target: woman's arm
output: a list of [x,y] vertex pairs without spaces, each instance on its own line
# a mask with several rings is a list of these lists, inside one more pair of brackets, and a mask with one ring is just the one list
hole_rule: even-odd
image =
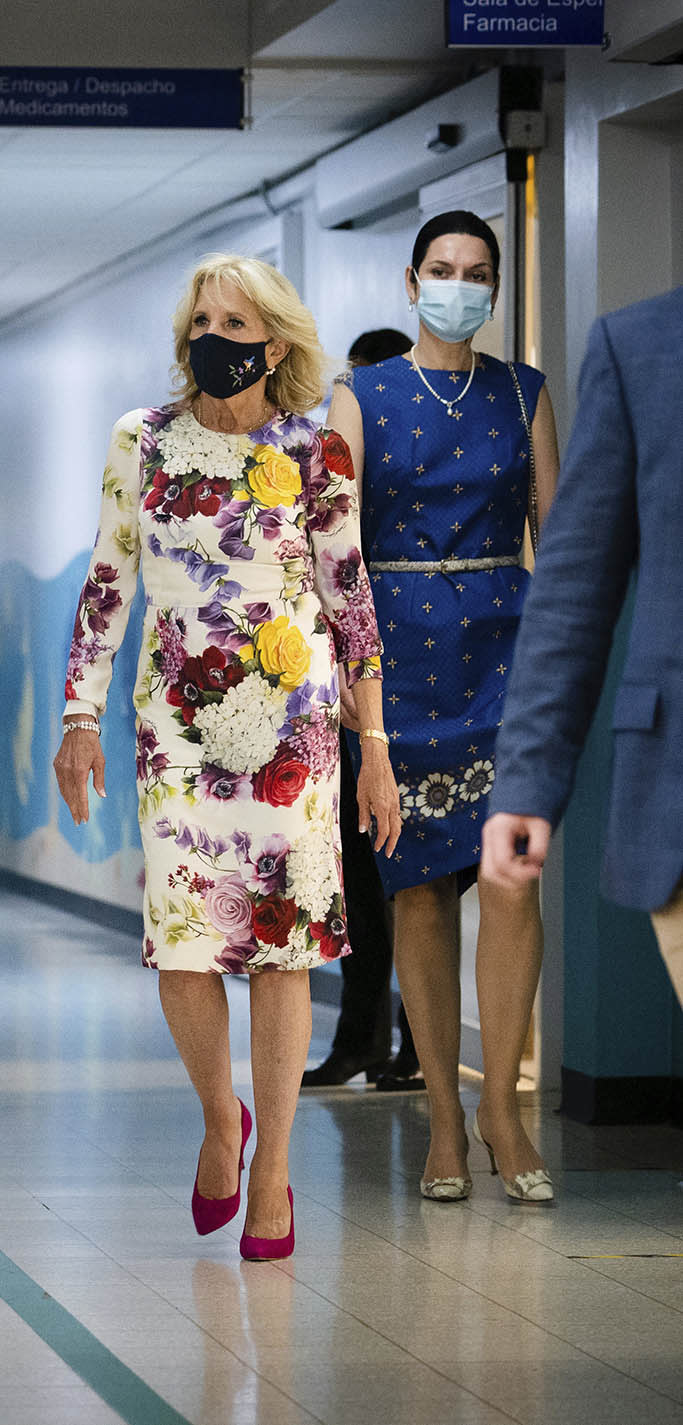
[[[370,828],[370,817],[374,815],[377,826],[375,850],[380,850],[386,841],[385,854],[390,858],[398,841],[402,827],[398,792],[389,758],[387,745],[382,739],[370,736],[361,737],[362,764],[358,778],[357,791],[359,814],[359,829],[362,834]],[[353,689],[361,733],[367,729],[383,732],[381,681],[365,678],[355,684]]]
[[550,397],[544,383],[539,394],[536,410],[532,424],[532,437],[534,449],[536,476],[539,532],[541,530],[552,503],[557,485],[560,463],[554,413]]
[[[123,639],[136,586],[140,552],[138,521],[141,412],[132,412],[117,422],[112,433],[104,475],[98,534],[77,610],[67,673],[65,723],[94,721],[105,709],[114,656]],[[92,770],[94,790],[104,797],[104,760],[97,732],[79,727],[65,735],[53,764],[62,794],[77,824],[88,819],[87,783]]]
[[328,426],[336,431],[343,437],[350,449],[356,480],[359,508],[362,503],[362,483],[365,458],[363,425],[361,408],[354,393],[342,380],[335,385],[327,419]]

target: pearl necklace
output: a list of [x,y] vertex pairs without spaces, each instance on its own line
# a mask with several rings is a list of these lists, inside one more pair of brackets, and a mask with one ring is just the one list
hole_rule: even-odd
[[469,389],[473,379],[476,363],[476,355],[474,351],[471,352],[472,361],[469,377],[462,391],[453,396],[450,400],[441,396],[435,391],[426,378],[415,357],[416,344],[412,346],[409,353],[412,365],[423,383],[437,401],[446,407],[448,416],[455,417],[454,405],[465,397]]

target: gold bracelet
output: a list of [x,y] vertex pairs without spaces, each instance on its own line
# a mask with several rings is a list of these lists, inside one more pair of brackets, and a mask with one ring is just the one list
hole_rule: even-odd
[[361,729],[359,736],[359,740],[362,742],[364,738],[373,738],[381,741],[389,748],[389,739],[385,732],[372,728]]

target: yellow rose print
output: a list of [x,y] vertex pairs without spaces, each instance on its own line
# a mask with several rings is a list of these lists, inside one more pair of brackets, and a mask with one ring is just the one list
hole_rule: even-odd
[[271,622],[261,625],[256,636],[256,645],[262,666],[266,673],[278,675],[283,689],[290,691],[299,686],[309,668],[312,654],[298,627],[291,625],[286,615],[281,615]]
[[257,463],[248,473],[249,484],[257,501],[265,507],[274,508],[279,505],[290,506],[294,504],[297,495],[301,492],[302,484],[299,466],[290,457],[268,445],[256,444],[253,449],[253,455]]

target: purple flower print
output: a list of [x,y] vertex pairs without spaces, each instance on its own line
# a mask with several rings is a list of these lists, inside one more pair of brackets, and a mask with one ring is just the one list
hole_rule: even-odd
[[160,818],[155,824],[155,834],[163,839],[174,837],[177,845],[181,849],[199,852],[215,860],[228,850],[229,843],[221,837],[212,838],[201,828],[197,828],[195,833],[181,820],[175,828],[168,818]]
[[250,502],[234,499],[223,503],[222,509],[213,517],[213,524],[223,530],[219,543],[219,547],[228,558],[252,560],[256,551],[243,543],[244,525]]
[[173,419],[178,415],[178,410],[174,406],[170,408],[147,408],[144,413],[141,438],[141,449],[144,461],[147,462],[150,456],[156,448],[157,438],[161,430]]
[[163,557],[164,552],[162,548],[160,540],[156,534],[148,535],[148,546],[152,554],[156,557]]
[[285,837],[278,833],[272,833],[256,848],[251,850],[250,857],[244,864],[245,881],[249,890],[265,895],[275,892],[284,892],[286,885],[286,871],[287,857],[290,847]]
[[336,594],[342,595],[346,599],[353,597],[359,589],[359,575],[361,563],[361,555],[359,549],[353,547],[342,558],[338,558],[330,551],[323,551],[321,558],[322,571],[325,582],[332,590]]
[[298,463],[302,477],[303,489],[310,488],[312,481],[322,481],[323,489],[329,481],[325,466],[323,441],[317,431],[312,436],[310,423],[304,419],[305,423],[294,425],[287,431],[287,443],[283,447],[285,453]]
[[294,720],[310,714],[316,693],[316,685],[307,679],[289,694],[286,705],[287,719],[280,729],[279,734],[280,739],[284,739],[294,734],[297,728]]
[[171,611],[159,611],[156,620],[156,627],[160,642],[162,676],[168,684],[175,684],[178,680],[187,657],[183,639],[186,632],[185,621]]
[[166,558],[184,564],[191,579],[199,585],[201,589],[205,591],[218,579],[223,579],[222,589],[227,597],[237,597],[241,592],[241,585],[233,581],[227,581],[224,576],[229,573],[229,565],[215,563],[205,558],[195,551],[189,548],[180,548],[176,547],[162,551]]
[[156,953],[156,949],[153,942],[150,937],[146,937],[143,944],[142,953],[142,962],[143,966],[157,969],[158,967],[155,957]]
[[94,636],[85,643],[83,630],[80,619],[77,619],[67,669],[67,679],[76,682],[82,680],[84,668],[96,662],[101,653],[105,652],[106,644],[100,637]]
[[183,822],[180,822],[175,838],[176,844],[180,849],[187,850],[193,850],[196,843],[191,828]]
[[243,947],[255,947],[255,939],[252,927],[252,904],[240,872],[229,872],[218,880],[213,887],[207,890],[203,898],[204,909],[212,925],[227,936],[230,948]]
[[242,864],[250,858],[251,838],[249,834],[241,830],[236,830],[232,835],[231,840],[236,852],[237,858]]
[[229,844],[224,838],[218,837],[211,838],[202,828],[197,828],[196,849],[213,858],[221,857],[229,848]]
[[306,558],[310,553],[308,544],[304,535],[297,538],[279,541],[277,549],[273,552],[279,563],[294,559]]
[[258,945],[254,942],[253,946],[236,946],[226,945],[219,955],[215,957],[216,965],[222,967],[226,972],[236,974],[245,973],[247,964],[258,951]]
[[122,601],[119,592],[110,586],[117,580],[119,571],[111,565],[98,562],[94,568],[93,575],[86,580],[81,597],[81,607],[91,631],[97,634],[105,633],[116,610],[121,607]]
[[339,661],[345,661],[372,656],[381,653],[381,644],[378,633],[374,606],[369,586],[364,583],[353,598],[346,603],[344,607],[334,612],[333,619],[337,657]]
[[263,535],[267,540],[273,540],[277,538],[280,532],[285,516],[285,510],[281,505],[273,508],[259,510],[256,516],[256,522],[260,528]]
[[212,764],[207,764],[196,780],[196,788],[203,796],[210,797],[223,801],[248,799],[251,795],[251,779],[244,775],[232,773]]
[[154,729],[149,723],[141,722],[138,728],[136,738],[136,771],[138,780],[146,781],[149,776],[159,777],[169,764],[169,757],[164,752],[156,752],[158,741]]
[[339,677],[336,667],[335,667],[329,684],[320,686],[317,692],[317,696],[318,702],[322,705],[334,706],[339,698]]
[[245,611],[249,622],[255,625],[270,621],[275,617],[270,604],[262,601],[260,602],[251,602],[244,605]]
[[339,729],[337,717],[332,716],[321,708],[315,708],[309,719],[294,720],[293,733],[289,746],[293,755],[303,761],[309,766],[313,779],[317,780],[322,777],[328,779],[335,774],[339,756]]
[[198,610],[198,620],[205,623],[212,633],[212,643],[225,651],[237,652],[250,641],[248,634],[241,632],[234,620],[228,608],[217,599]]
[[350,508],[350,495],[340,493],[328,500],[322,499],[315,501],[309,509],[308,524],[309,530],[329,534],[335,531],[345,520]]

